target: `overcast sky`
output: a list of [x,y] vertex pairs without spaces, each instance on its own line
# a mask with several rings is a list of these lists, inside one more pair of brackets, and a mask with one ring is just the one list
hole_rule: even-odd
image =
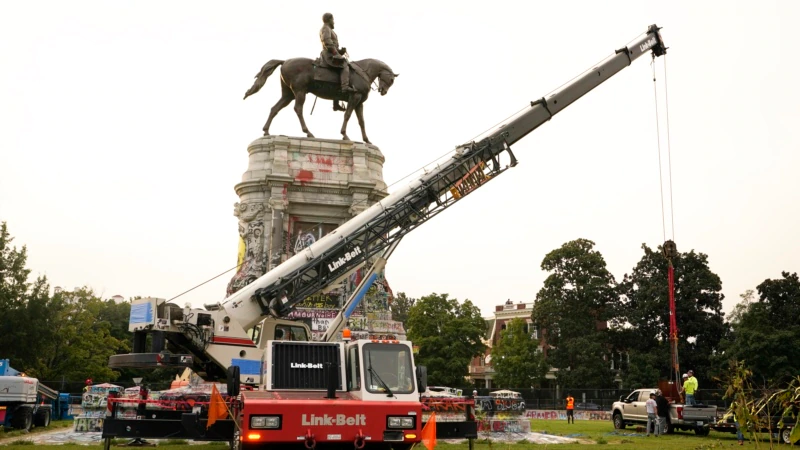
[[[495,124],[584,71],[657,23],[668,46],[667,65],[675,237],[679,250],[708,253],[711,269],[721,277],[728,311],[742,292],[784,271],[800,271],[800,180],[800,91],[796,38],[800,1],[628,2],[564,1],[396,2],[0,1],[0,6],[0,222],[6,220],[17,245],[27,245],[33,274],[46,274],[53,287],[90,286],[100,295],[171,297],[236,265],[238,233],[232,205],[238,200],[233,188],[247,167],[247,144],[259,137],[269,109],[280,96],[279,77],[272,76],[259,94],[241,101],[255,74],[267,60],[318,56],[321,14],[333,12],[340,41],[354,59],[379,58],[401,74],[387,96],[372,96],[364,106],[368,135],[385,155],[384,179],[391,184]],[[642,258],[641,243],[654,247],[663,242],[652,65],[644,56],[513,147],[521,164],[405,238],[387,266],[390,287],[416,297],[436,292],[474,301],[487,314],[505,300],[532,301],[547,275],[539,267],[545,254],[572,239],[593,239],[618,282]],[[317,137],[337,139],[342,116],[323,101],[309,117],[312,99],[306,102],[306,122]],[[230,273],[179,299],[197,305],[222,300]],[[272,133],[302,136],[296,116],[288,107],[273,121]],[[662,149],[666,161],[664,58],[657,60]],[[354,117],[349,136],[361,138]]]

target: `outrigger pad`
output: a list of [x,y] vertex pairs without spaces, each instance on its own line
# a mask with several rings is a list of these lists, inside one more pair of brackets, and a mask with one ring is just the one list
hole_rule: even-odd
[[182,367],[191,367],[193,364],[193,356],[188,354],[156,353],[131,353],[127,354],[112,355],[109,359],[109,367],[113,369],[116,368],[135,368]]

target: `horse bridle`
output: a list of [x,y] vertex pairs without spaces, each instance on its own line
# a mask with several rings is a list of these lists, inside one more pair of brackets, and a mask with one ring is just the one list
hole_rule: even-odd
[[[371,88],[372,91],[378,91],[379,89],[379,84],[377,87],[373,86],[377,84],[376,83],[373,79],[372,84],[373,85]],[[381,79],[382,72],[383,73],[387,71],[381,71],[378,76],[377,79]]]

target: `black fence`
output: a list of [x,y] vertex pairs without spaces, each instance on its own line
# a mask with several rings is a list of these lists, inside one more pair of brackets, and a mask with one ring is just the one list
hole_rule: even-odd
[[[629,389],[568,389],[518,389],[510,388],[509,390],[520,392],[525,402],[526,409],[566,409],[566,397],[569,393],[575,400],[575,410],[592,410],[605,411],[610,410],[613,403],[619,401],[620,397],[626,397],[633,391]],[[724,390],[713,389],[705,390],[699,389],[695,396],[697,403],[716,406],[721,409],[726,409],[730,404],[730,399],[723,399]],[[485,396],[499,389],[477,389],[479,396]],[[465,395],[471,395],[470,390],[464,390]]]
[[[613,403],[620,400],[620,396],[626,397],[632,390],[626,389],[521,389],[510,388],[509,390],[520,392],[525,402],[526,409],[565,409],[567,394],[571,394],[575,399],[575,409],[605,411],[610,410]],[[721,409],[727,409],[730,404],[730,399],[723,399],[724,390],[714,389],[699,389],[695,396],[697,403],[716,406]],[[85,382],[55,381],[40,381],[45,385],[60,392],[68,392],[73,395],[79,396],[84,392]],[[144,385],[150,390],[164,390],[169,389],[171,382],[149,383],[145,382]],[[499,389],[477,389],[479,396],[486,396]],[[133,382],[110,382],[123,388],[135,387]],[[463,389],[464,395],[472,395],[471,389]]]

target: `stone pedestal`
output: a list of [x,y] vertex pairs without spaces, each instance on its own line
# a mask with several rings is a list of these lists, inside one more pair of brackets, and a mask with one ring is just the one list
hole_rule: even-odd
[[[241,200],[235,206],[234,214],[239,220],[239,269],[228,285],[227,295],[232,294],[384,197],[388,195],[382,172],[385,159],[378,147],[370,144],[332,140],[278,136],[265,136],[254,141],[248,146],[249,162],[240,182],[234,187]],[[361,330],[364,338],[373,330],[378,335],[390,333],[404,337],[402,325],[392,321],[387,307],[391,299],[391,291],[382,273],[351,322],[351,330]],[[327,294],[317,294],[305,300],[290,316],[308,322],[317,338],[323,334],[335,310],[360,281],[360,271],[351,276],[341,287]],[[367,322],[376,321],[371,328]]]

